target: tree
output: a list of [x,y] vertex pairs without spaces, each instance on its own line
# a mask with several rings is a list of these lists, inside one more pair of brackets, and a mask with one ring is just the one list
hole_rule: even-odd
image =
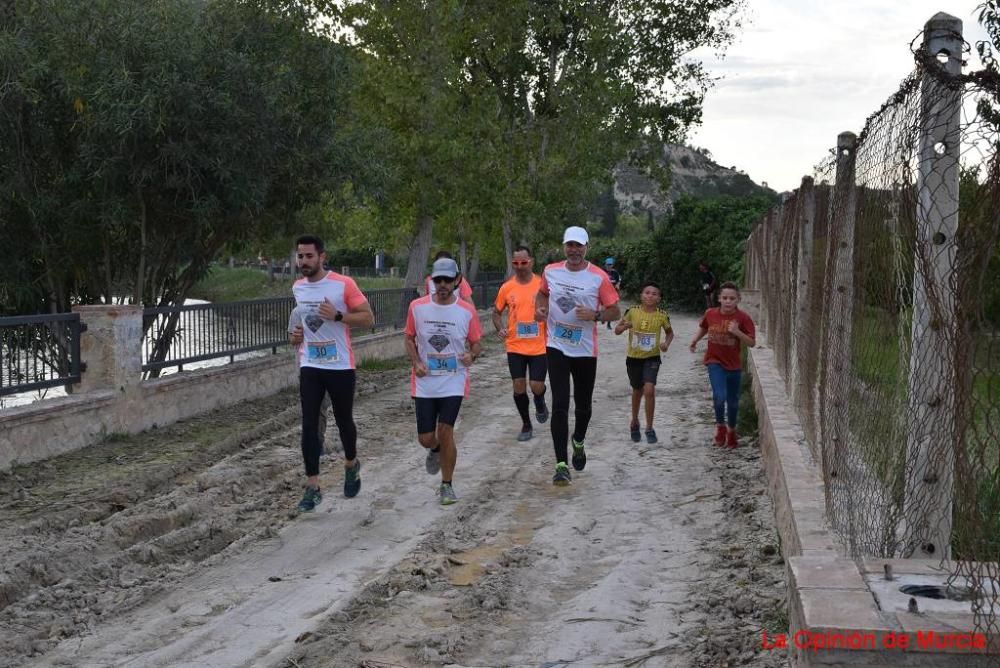
[[239,0],[144,2],[137,0],[93,0],[79,3],[54,0],[20,1],[0,37],[0,67],[8,81],[0,90],[0,214],[5,236],[16,236],[16,246],[0,245],[0,292],[22,311],[65,311],[74,303],[125,301],[154,305],[180,303],[223,246],[289,226],[295,213],[358,169],[351,162],[351,139],[340,132],[345,86],[352,70],[344,48],[316,33],[316,10],[293,2]]
[[664,298],[674,304],[698,308],[703,305],[697,274],[696,262],[701,258],[709,263],[720,282],[727,280],[740,281],[744,251],[742,246],[755,222],[776,202],[775,198],[767,195],[757,195],[752,197],[738,198],[726,196],[700,200],[685,195],[676,201],[672,215],[651,238],[631,246],[622,253],[622,270],[627,290],[637,290],[642,281],[648,278],[655,280],[662,286]]
[[376,109],[393,136],[398,178],[392,197],[394,211],[411,210],[416,220],[408,225],[411,273],[406,282],[413,285],[426,261],[435,221],[447,219],[450,211],[476,212],[461,219],[466,240],[488,240],[492,228],[499,228],[508,258],[515,238],[534,241],[554,239],[558,227],[585,219],[595,196],[595,184],[608,183],[612,168],[625,158],[652,165],[664,140],[678,140],[688,126],[699,121],[702,97],[711,80],[689,53],[700,47],[724,48],[732,38],[742,0],[677,0],[653,3],[636,0],[486,0],[481,2],[392,0],[347,0],[338,16],[343,34],[366,55],[365,108]]

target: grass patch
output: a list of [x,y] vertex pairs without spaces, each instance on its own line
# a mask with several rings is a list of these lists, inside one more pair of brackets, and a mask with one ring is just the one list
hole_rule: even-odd
[[759,420],[753,397],[751,376],[747,370],[746,358],[747,352],[745,347],[742,352],[744,370],[741,376],[740,399],[737,420],[736,430],[738,434],[746,436],[757,436],[759,427]]
[[410,365],[407,357],[402,357],[398,357],[386,359],[368,358],[361,360],[357,365],[358,370],[372,372],[393,370],[406,368]]

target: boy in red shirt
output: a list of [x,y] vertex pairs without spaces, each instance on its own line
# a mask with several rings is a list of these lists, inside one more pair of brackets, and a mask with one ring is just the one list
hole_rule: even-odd
[[740,298],[739,288],[732,281],[721,284],[719,299],[720,307],[708,308],[699,324],[699,329],[688,347],[694,353],[697,342],[708,334],[708,343],[704,359],[708,372],[713,395],[713,402],[716,419],[715,445],[732,448],[739,447],[735,430],[739,404],[741,373],[740,345],[755,346],[755,326],[750,316],[737,308]]

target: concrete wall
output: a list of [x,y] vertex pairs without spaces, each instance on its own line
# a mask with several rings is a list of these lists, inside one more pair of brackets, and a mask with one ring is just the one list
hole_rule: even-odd
[[[289,348],[273,355],[211,368],[182,372],[142,382],[139,342],[141,338],[141,308],[128,306],[78,308],[88,327],[81,341],[81,356],[88,365],[81,382],[70,396],[45,400],[0,411],[0,470],[44,459],[94,444],[112,434],[131,434],[248,400],[267,396],[297,384],[298,371],[293,352]],[[397,358],[406,355],[402,331],[391,331],[355,338],[353,344],[356,360]],[[488,311],[479,315],[484,325],[490,318]]]
[[[829,525],[825,512],[824,484],[774,361],[774,353],[763,334],[757,335],[758,346],[749,352],[748,363],[759,423],[761,453],[787,568],[789,627],[786,637],[790,659],[795,668],[818,666],[846,668],[901,667],[980,668],[1000,665],[1000,636],[982,632],[986,651],[957,648],[921,651],[916,633],[975,634],[975,622],[970,603],[919,598],[917,612],[910,611],[910,597],[898,591],[901,584],[945,584],[949,571],[942,570],[940,561],[921,559],[867,559],[860,563],[848,558]],[[795,638],[835,642],[871,636],[875,648],[826,647],[821,649],[796,647]],[[890,646],[903,635],[910,645],[906,650]],[[885,579],[885,565],[891,566],[893,580]]]

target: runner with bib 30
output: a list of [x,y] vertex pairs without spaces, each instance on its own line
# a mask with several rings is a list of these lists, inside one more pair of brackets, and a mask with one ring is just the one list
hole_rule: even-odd
[[546,323],[548,332],[546,348],[552,397],[551,430],[556,459],[556,467],[553,485],[569,485],[572,478],[567,465],[569,431],[568,416],[571,379],[575,413],[572,463],[575,470],[582,471],[587,463],[584,441],[592,412],[592,398],[597,368],[597,323],[615,320],[620,316],[617,292],[605,272],[585,260],[589,236],[584,228],[573,226],[564,230],[563,247],[566,260],[548,265],[543,272],[536,302],[535,320]]
[[302,410],[302,451],[307,479],[304,495],[297,508],[303,512],[313,511],[322,500],[319,479],[319,462],[322,449],[322,436],[319,427],[324,396],[329,395],[344,451],[345,465],[344,495],[349,498],[356,496],[361,489],[360,462],[356,456],[357,431],[353,418],[353,404],[356,381],[355,361],[351,345],[350,326],[370,328],[375,319],[366,299],[352,278],[324,269],[325,255],[323,242],[317,237],[305,234],[297,240],[296,263],[304,278],[296,281],[292,289],[296,304],[290,316],[288,326],[289,342],[297,347],[300,370],[300,395]]

